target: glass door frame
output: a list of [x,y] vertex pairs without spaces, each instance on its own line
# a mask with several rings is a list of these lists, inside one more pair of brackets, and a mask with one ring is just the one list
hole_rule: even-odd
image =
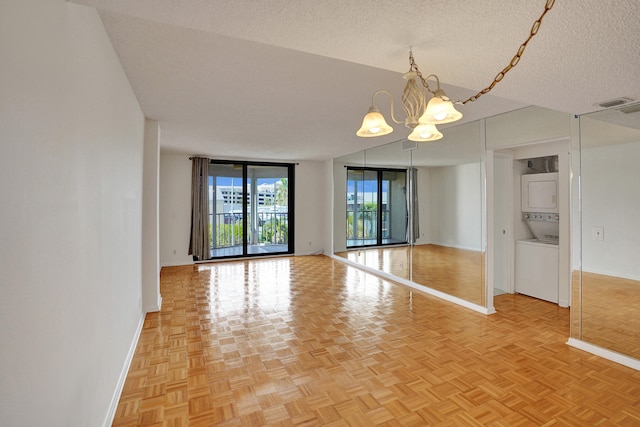
[[[404,240],[400,241],[383,243],[385,239],[383,235],[383,221],[384,217],[383,202],[383,177],[385,172],[400,172],[404,174],[406,184],[408,177],[408,173],[407,169],[401,168],[381,168],[361,166],[345,166],[347,170],[346,178],[346,185],[349,186],[349,172],[354,171],[371,172],[375,172],[377,181],[376,186],[376,232],[375,243],[358,245],[350,245],[347,237],[345,234],[346,244],[346,249],[351,250],[361,248],[385,246],[402,245],[408,244],[406,237],[406,231]],[[409,228],[408,217],[409,216],[405,215],[406,220],[405,229]],[[357,195],[357,191],[354,190],[355,203],[358,204]],[[391,205],[391,200],[387,200],[387,205]],[[406,189],[405,191],[405,207],[406,205]],[[356,237],[350,240],[357,240]],[[347,189],[347,198],[348,196],[348,187]],[[386,192],[389,193],[389,187]],[[348,207],[346,212],[349,213]],[[344,203],[348,203],[347,199]],[[349,227],[347,220],[347,228]],[[354,217],[354,222],[357,220]]]
[[[249,161],[225,160],[211,159],[208,165],[236,165],[241,166],[242,174],[242,217],[241,221],[242,227],[242,254],[233,253],[211,256],[210,260],[280,255],[289,255],[294,253],[295,233],[294,195],[295,191],[295,164],[291,163],[280,163]],[[282,168],[286,168],[287,172],[287,249],[282,251],[264,252],[249,252],[250,245],[248,239],[249,231],[249,206],[250,202],[249,193],[249,180],[248,171],[251,166]],[[211,246],[211,251],[212,255],[216,250],[215,243],[212,239]],[[215,205],[216,197],[215,190],[213,196],[213,202]],[[216,227],[216,221],[212,221],[212,227]],[[257,205],[250,208],[257,209]],[[214,212],[210,212],[211,217]]]

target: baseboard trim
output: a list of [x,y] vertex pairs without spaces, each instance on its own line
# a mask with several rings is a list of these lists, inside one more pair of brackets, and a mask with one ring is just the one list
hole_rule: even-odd
[[442,247],[458,249],[471,251],[476,252],[481,252],[481,248],[479,247],[473,247],[462,245],[432,241],[429,242],[424,244],[429,245],[440,246]]
[[146,314],[142,313],[127,355],[118,381],[103,423],[103,427],[108,427],[112,425],[120,398],[123,390],[124,385],[137,345],[143,326]]
[[494,308],[489,308],[478,305],[465,300],[445,293],[411,281],[371,268],[339,256],[332,254],[329,256],[334,259],[350,265],[357,268],[371,273],[397,283],[410,287],[416,290],[469,309],[487,315],[496,313]]
[[161,310],[162,302],[162,297],[158,295],[158,299],[156,304],[151,306],[145,307],[144,310],[145,313],[158,312]]
[[607,271],[603,270],[597,270],[587,269],[583,268],[582,271],[586,273],[608,276],[630,280],[638,281],[640,280],[640,276],[637,275],[624,273]]
[[192,265],[196,264],[192,261],[186,261],[182,262],[178,261],[179,262],[169,262],[163,263],[161,264],[161,268],[164,267],[171,267],[182,266]]
[[574,338],[569,338],[567,342],[568,345],[606,359],[620,364],[636,370],[640,371],[640,360],[600,347]]

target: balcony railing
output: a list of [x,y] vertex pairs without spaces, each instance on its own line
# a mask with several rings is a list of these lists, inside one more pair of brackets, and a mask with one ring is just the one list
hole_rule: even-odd
[[[212,249],[239,246],[243,244],[243,221],[241,213],[221,213],[217,214],[210,214],[210,234]],[[248,234],[247,239],[250,244],[288,244],[288,213],[284,212],[258,212],[255,230],[256,235],[252,236],[251,231]],[[251,223],[251,217],[249,217],[247,226],[252,230]]]
[[[377,221],[378,209],[361,209],[356,211],[352,210],[347,210],[347,240],[368,240],[377,238]],[[382,210],[382,238],[388,238],[388,232],[389,228],[388,226],[389,210]]]

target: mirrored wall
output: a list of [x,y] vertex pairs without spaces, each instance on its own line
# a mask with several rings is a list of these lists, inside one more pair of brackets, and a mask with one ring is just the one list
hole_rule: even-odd
[[[484,160],[483,129],[481,121],[448,128],[443,139],[434,142],[414,144],[406,140],[366,149],[361,152],[334,159],[334,254],[357,263],[461,299],[480,306],[485,306],[483,206],[484,202]],[[374,218],[386,219],[378,222],[378,232],[393,239],[371,241],[374,216],[371,212],[377,208],[379,213]],[[379,176],[382,182],[375,186],[374,176]],[[358,187],[356,179],[363,179],[366,183]],[[396,221],[385,221],[394,217]]]
[[580,154],[574,157],[574,169],[579,171],[581,186],[573,185],[574,229],[572,312],[572,338],[640,360],[640,215],[640,104],[580,116],[576,121],[580,137],[575,140],[573,151]]
[[[640,360],[640,225],[638,221],[640,200],[640,103],[577,117],[537,107],[531,107],[444,129],[442,140],[413,146],[406,140],[369,148],[334,160],[334,253],[351,261],[413,283],[436,290],[490,310],[494,295],[517,292],[517,244],[532,238],[520,207],[522,175],[535,173],[535,159],[558,159],[559,222],[557,303],[560,309],[571,307],[571,339]],[[405,243],[347,248],[347,199],[354,200],[353,189],[346,184],[349,167],[380,169],[404,168],[414,180],[409,179],[402,190],[407,200],[408,227],[413,234]],[[545,271],[548,264],[540,264]]]
[[[554,155],[560,166],[560,208],[558,256],[557,302],[562,308],[569,305],[570,268],[569,187],[571,172],[570,157],[571,115],[537,107],[528,107],[477,121],[446,127],[440,141],[413,144],[405,139],[380,146],[367,148],[357,153],[334,160],[334,253],[351,261],[452,297],[455,302],[464,301],[471,308],[488,313],[494,312],[494,295],[516,292],[516,244],[518,240],[532,239],[520,211],[520,177],[527,172],[528,159]],[[405,168],[410,178],[404,190],[407,200],[408,226],[407,243],[395,245],[351,248],[347,245],[347,228],[353,228],[347,212],[346,201],[354,198],[352,187],[347,185],[347,170],[354,168]]]

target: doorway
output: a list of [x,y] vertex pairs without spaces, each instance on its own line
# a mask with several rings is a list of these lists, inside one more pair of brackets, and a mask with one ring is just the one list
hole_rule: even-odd
[[[569,195],[571,176],[570,138],[561,138],[525,145],[505,147],[497,151],[487,151],[491,158],[491,174],[488,173],[488,188],[491,194],[490,217],[492,231],[489,235],[490,242],[488,246],[489,274],[488,291],[496,295],[516,292],[516,243],[535,239],[521,206],[521,175],[546,172],[550,158],[554,160],[554,168],[558,173],[557,181],[558,195],[558,213],[555,217],[558,229],[555,245],[557,252],[553,262],[555,270],[553,281],[557,283],[554,300],[561,307],[568,307],[570,303],[571,263],[570,252],[571,238],[569,220],[571,211]],[[551,261],[539,261],[540,267],[533,270],[536,274],[526,273],[533,280],[538,272],[549,270]],[[544,169],[540,168],[538,162],[542,162]]]

